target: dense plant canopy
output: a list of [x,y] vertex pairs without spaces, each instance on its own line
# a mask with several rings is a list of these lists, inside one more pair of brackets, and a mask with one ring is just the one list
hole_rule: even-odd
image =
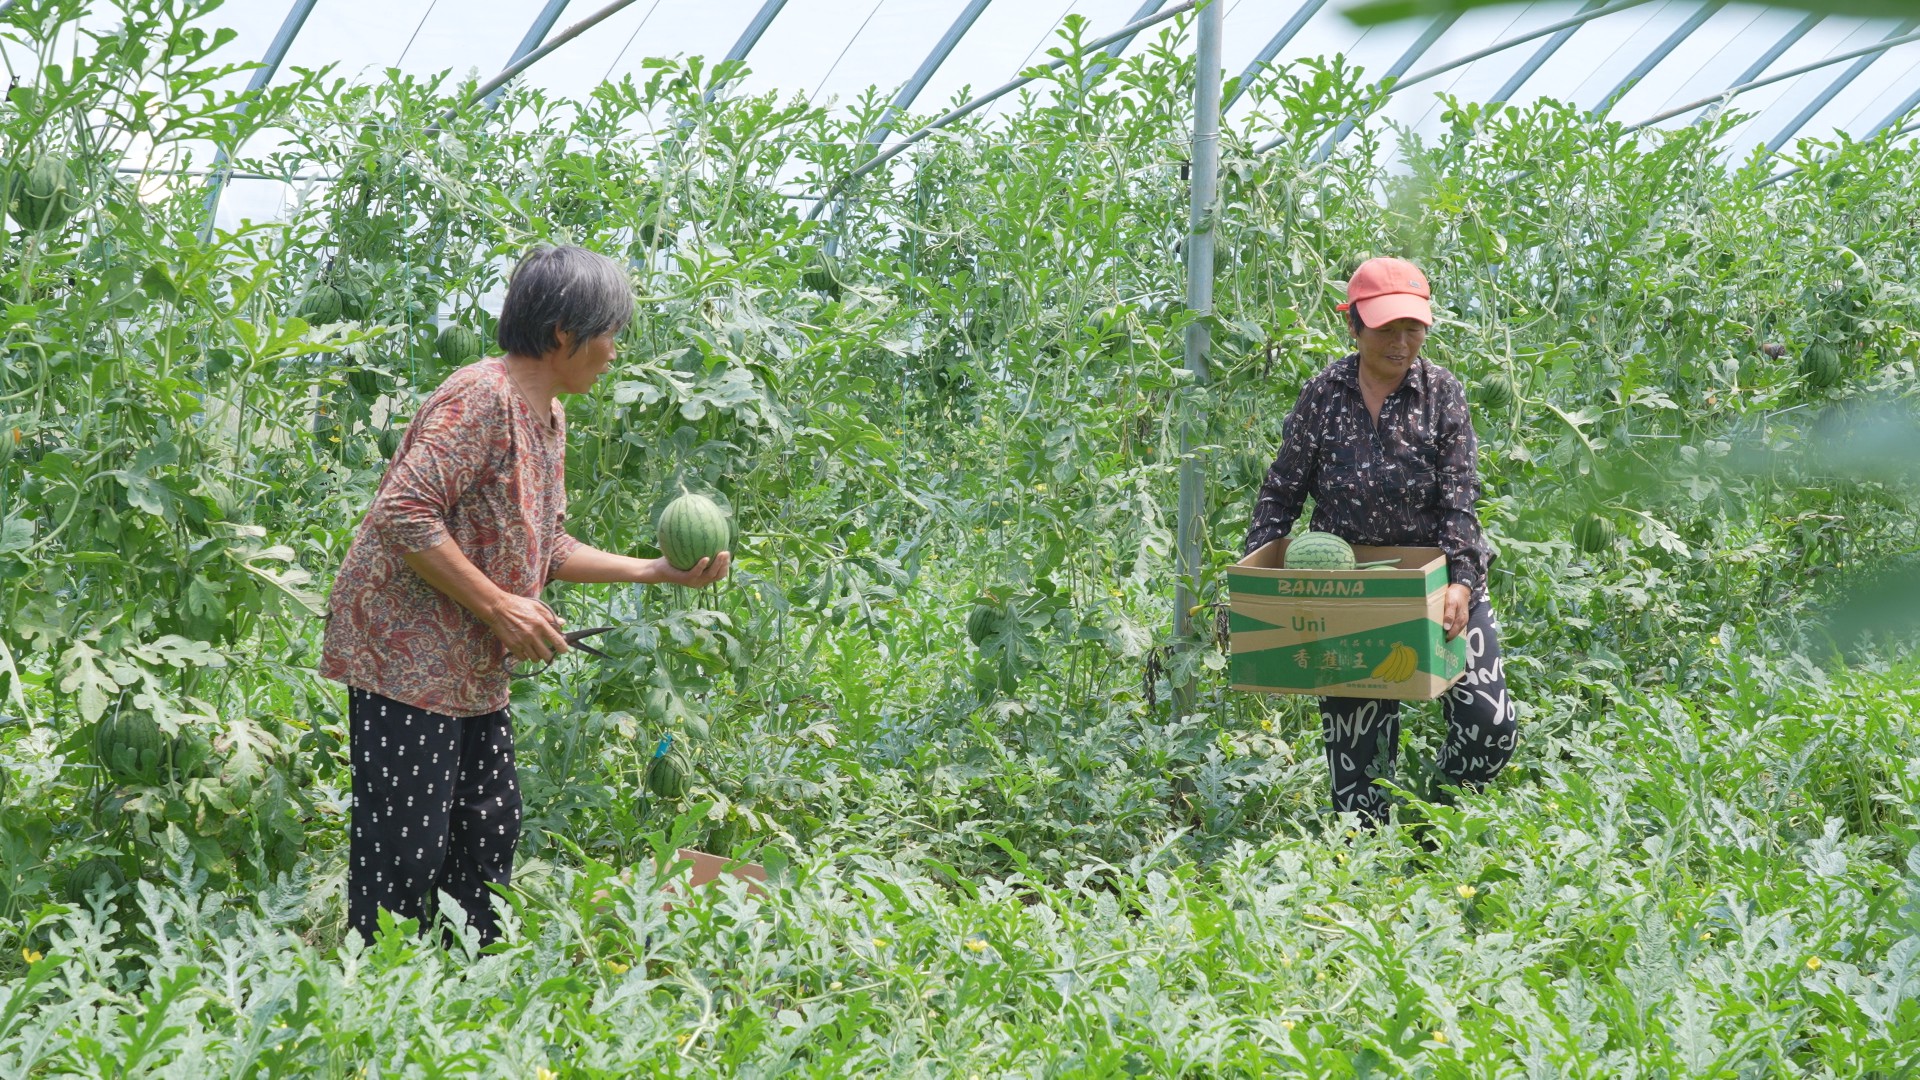
[[[0,110],[0,149],[23,193],[0,257],[0,858],[0,1074],[497,1075],[723,1072],[1614,1076],[1895,1075],[1920,1043],[1920,875],[1913,586],[1920,150],[1888,140],[1800,148],[1806,168],[1776,185],[1765,161],[1726,168],[1713,123],[1639,135],[1549,100],[1522,110],[1447,100],[1448,134],[1314,159],[1313,148],[1372,94],[1338,59],[1275,70],[1224,145],[1214,313],[1183,309],[1191,65],[1172,30],[1108,66],[1077,54],[1071,23],[1048,90],[932,137],[810,222],[806,199],[859,164],[884,96],[836,114],[791,98],[707,95],[724,73],[698,60],[661,61],[576,103],[511,92],[492,110],[449,79],[355,85],[303,71],[250,103],[213,93],[204,4],[129,0],[123,27],[52,48],[75,5],[16,5],[4,33],[39,54],[38,83]],[[567,660],[515,689],[526,820],[510,939],[483,958],[396,932],[344,947],[345,694],[314,676],[322,596],[415,403],[492,338],[490,301],[520,251],[566,240],[630,261],[642,304],[613,371],[570,406],[570,527],[599,548],[653,555],[657,514],[685,489],[710,496],[737,528],[733,577],[710,591],[571,586],[551,596],[571,625],[611,622],[606,661]],[[1427,353],[1474,385],[1493,579],[1525,741],[1493,791],[1445,804],[1409,769],[1402,818],[1372,834],[1330,816],[1313,701],[1230,693],[1216,619],[1192,642],[1169,637],[1177,425],[1202,425],[1209,611],[1298,386],[1346,346],[1339,289],[1358,260],[1390,252],[1426,268],[1442,315]],[[287,218],[204,235],[205,179],[121,174],[125,154],[240,142],[272,127],[285,147],[234,167],[302,179]],[[774,872],[764,900],[734,885],[664,910],[655,887],[676,844],[753,854]],[[1198,317],[1211,327],[1211,377],[1185,374],[1182,333]],[[1409,761],[1432,756],[1432,719],[1409,724]],[[1170,711],[1174,685],[1195,687],[1192,715]]]

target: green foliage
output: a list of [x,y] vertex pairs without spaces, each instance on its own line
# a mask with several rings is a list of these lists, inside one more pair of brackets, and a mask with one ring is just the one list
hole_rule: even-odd
[[[725,74],[697,59],[657,62],[574,103],[514,90],[490,111],[447,78],[352,85],[288,71],[244,110],[208,54],[224,37],[212,4],[127,0],[107,34],[71,1],[7,9],[36,86],[0,116],[0,158],[65,157],[88,196],[65,223],[0,251],[0,688],[0,957],[10,984],[0,1072],[206,1075],[816,1073],[1855,1075],[1898,1072],[1915,1041],[1915,669],[1900,606],[1915,536],[1916,149],[1887,141],[1839,144],[1780,185],[1719,159],[1725,122],[1633,136],[1561,102],[1514,109],[1443,100],[1446,132],[1387,158],[1372,129],[1324,163],[1311,150],[1380,97],[1338,57],[1265,75],[1224,143],[1216,310],[1183,306],[1191,58],[1172,31],[1101,68],[1077,53],[1039,89],[853,183],[824,224],[789,189],[821,190],[865,160],[883,93],[831,113],[798,100],[711,94]],[[656,492],[699,491],[741,524],[731,579],[712,591],[556,587],[547,594],[571,625],[609,622],[608,660],[564,664],[513,701],[526,838],[498,954],[444,953],[396,927],[371,944],[342,939],[349,780],[340,688],[314,678],[323,579],[338,566],[409,417],[452,367],[447,332],[492,330],[481,304],[530,243],[581,241],[630,264],[644,305],[611,372],[569,404],[569,529],[601,549],[655,555]],[[1227,690],[1221,585],[1299,385],[1348,348],[1337,285],[1363,256],[1419,259],[1445,316],[1427,351],[1476,390],[1493,594],[1525,737],[1508,774],[1446,806],[1414,778],[1399,821],[1365,835],[1330,817],[1313,703]],[[132,130],[184,161],[271,128],[292,142],[237,169],[330,176],[277,219],[202,235],[205,187],[114,173]],[[1171,640],[1173,504],[1183,430],[1208,476],[1196,640]],[[89,751],[97,721],[137,707],[172,734],[173,767],[140,784],[107,784]],[[774,871],[764,900],[734,885],[662,903],[673,848],[699,843],[760,858]],[[144,879],[100,910],[58,911],[63,866],[109,850]],[[1796,361],[1755,343],[1844,349],[1847,375],[1811,403]],[[700,756],[663,798],[652,754],[665,733]],[[1408,771],[1439,742],[1432,710],[1407,710]],[[1197,322],[1212,339],[1211,378],[1185,378],[1183,337]],[[1608,558],[1572,558],[1599,507]]]

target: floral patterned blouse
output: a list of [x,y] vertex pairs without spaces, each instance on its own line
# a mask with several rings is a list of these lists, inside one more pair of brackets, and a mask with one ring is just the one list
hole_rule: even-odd
[[1474,510],[1481,490],[1477,469],[1477,445],[1463,388],[1455,375],[1423,358],[1416,360],[1399,387],[1385,398],[1377,423],[1368,412],[1358,381],[1358,354],[1335,361],[1306,383],[1284,424],[1282,445],[1262,484],[1244,550],[1250,552],[1290,532],[1308,494],[1315,499],[1310,528],[1340,536],[1351,543],[1379,546],[1436,546],[1445,553],[1451,581],[1481,595],[1493,556]]
[[417,409],[333,584],[319,675],[432,712],[456,716],[480,715],[507,707],[510,665],[504,647],[484,622],[421,578],[401,557],[452,540],[485,576],[509,593],[535,598],[580,543],[565,532],[564,411],[556,400],[550,422],[543,422],[515,386],[501,358],[481,360],[455,372]]

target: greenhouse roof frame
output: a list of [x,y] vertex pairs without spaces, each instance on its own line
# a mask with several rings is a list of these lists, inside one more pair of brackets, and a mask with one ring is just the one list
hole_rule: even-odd
[[[1861,74],[1884,56],[1884,49],[1861,56],[1844,72],[1834,80],[1766,143],[1767,152],[1776,153],[1822,109]],[[1920,24],[1920,19],[1910,18],[1902,22],[1888,38],[1896,38],[1909,33]]]
[[[1424,21],[1415,40],[1383,70],[1399,79],[1388,90],[1388,97],[1433,78],[1503,54],[1522,41],[1551,36],[1549,41],[1500,77],[1497,90],[1478,92],[1483,101],[1503,101],[1515,98],[1549,66],[1557,70],[1567,65],[1547,63],[1569,44],[1582,27],[1647,0],[1587,0],[1577,13],[1443,62],[1408,77],[1407,71],[1423,56],[1438,49],[1441,38],[1462,16],[1446,12]],[[1712,27],[1714,14],[1738,5],[1732,0],[1702,0],[1676,25],[1669,25],[1656,42],[1636,45],[1637,30],[1615,45],[1621,30],[1607,31],[1614,37],[1601,46],[1625,51],[1622,59],[1631,63],[1631,69],[1617,75],[1601,70],[1610,88],[1592,107],[1596,115],[1605,115],[1635,88],[1684,57],[1703,54],[1681,47],[1707,33],[1730,34],[1729,26]],[[930,81],[965,48],[976,48],[992,0],[884,0],[880,7],[942,6],[953,14],[909,78],[903,82],[867,142],[881,146],[897,121],[927,91]],[[616,0],[557,37],[551,34],[571,0],[492,0],[496,3],[521,3],[538,8],[508,66],[483,84],[481,96],[495,101],[506,85],[555,49],[631,5],[635,0]],[[1281,24],[1248,59],[1222,105],[1230,109],[1265,68],[1285,62],[1289,47],[1315,49],[1315,25],[1321,25],[1320,39],[1332,22],[1344,26],[1344,18],[1322,0],[1301,0],[1272,13]],[[1876,59],[1862,52],[1858,64],[1820,88],[1800,87],[1776,103],[1780,111],[1792,113],[1764,142],[1769,150],[1777,152],[1850,87],[1865,86],[1858,77],[1874,65]],[[741,62],[751,57],[777,20],[810,7],[814,13],[842,0],[765,0],[749,6],[751,15],[737,33],[724,59]],[[1898,75],[1887,77],[1886,93],[1858,110],[1878,118],[1870,129],[1859,119],[1852,124],[1861,136],[1890,132],[1909,108],[1885,110],[1890,102],[1920,98],[1920,86],[1904,86],[1906,78],[1920,79],[1920,65],[1910,65]],[[1749,66],[1726,86],[1767,85],[1757,81],[1771,65],[1800,43],[1827,18],[1823,13],[1809,13],[1750,59]],[[1158,22],[1170,0],[1125,0],[1134,14],[1118,33],[1103,36],[1112,57],[1122,54],[1141,30]],[[276,40],[261,57],[263,67],[255,71],[254,89],[275,77],[293,39],[281,40]],[[1365,118],[1343,122],[1333,138],[1319,146],[1319,156],[1330,154]],[[1269,13],[1237,8],[1223,13],[1223,22],[1256,21]],[[1077,0],[1067,10],[1111,7],[1121,0]],[[291,20],[294,39],[315,33],[309,20]],[[745,72],[717,81],[706,93],[721,93]],[[968,106],[996,99],[1005,89],[980,94]],[[996,17],[1002,25],[1009,19],[1053,18],[1007,14]],[[291,10],[313,9],[308,0],[293,0]],[[1550,0],[1537,0],[1535,6],[1545,13],[1556,5]],[[0,14],[12,8],[18,0],[0,0]],[[1889,44],[1905,39],[1903,31],[1888,35]],[[1543,87],[1537,92],[1554,95],[1553,87]],[[786,59],[791,49],[770,55]],[[1258,148],[1263,151],[1274,148],[1276,141]],[[1177,5],[1192,11],[1196,4]],[[394,0],[401,6],[415,0]],[[1807,64],[1794,69],[1806,74]],[[1756,115],[1748,120],[1767,122]]]
[[[1660,108],[1626,130],[1639,131],[1694,109],[1707,110],[1685,122],[1706,123],[1737,95],[1851,60],[1856,63],[1836,78],[1803,80],[1771,95],[1735,125],[1754,144],[1780,154],[1795,137],[1826,138],[1831,129],[1850,129],[1855,138],[1910,136],[1898,125],[1920,102],[1920,63],[1876,64],[1879,55],[1915,40],[1892,19],[1830,18],[1820,12],[1771,23],[1743,0],[1672,0],[1638,21],[1609,20],[1612,15],[1647,4],[1647,0],[1524,0],[1509,26],[1540,18],[1551,20],[1477,48],[1468,28],[1500,25],[1500,20],[1461,23],[1459,14],[1406,21],[1394,35],[1356,40],[1338,5],[1308,0],[1269,7],[1221,2],[1223,23],[1235,30],[1272,17],[1278,28],[1253,39],[1260,47],[1232,57],[1241,75],[1228,84],[1222,110],[1231,109],[1263,72],[1313,54],[1341,53],[1363,68],[1372,67],[1384,45],[1362,48],[1371,40],[1395,43],[1394,60],[1380,69],[1401,76],[1388,86],[1380,110],[1348,118],[1316,148],[1315,158],[1330,156],[1356,127],[1399,117],[1398,123],[1428,124],[1431,105],[1414,105],[1405,91],[1448,74],[1458,96],[1481,101],[1525,100],[1535,96],[1578,97],[1595,117],[1645,107],[1679,85],[1701,99],[1678,109]],[[902,117],[937,84],[949,86],[962,79],[984,50],[1008,54],[1010,39],[1025,40],[1026,31],[1007,32],[1010,24],[1058,19],[1058,13],[1027,13],[1034,5],[994,5],[988,0],[858,0],[784,0],[726,6],[742,10],[741,22],[712,18],[715,9],[699,6],[701,23],[724,31],[725,60],[757,60],[753,67],[732,70],[707,89],[709,97],[747,84],[751,93],[762,93],[767,71],[797,63],[794,36],[836,4],[848,25],[862,28],[877,15],[881,19],[874,38],[884,38],[888,22],[925,26],[927,13],[940,12],[936,40],[921,43],[918,64],[902,81],[864,141],[876,151],[855,174],[821,186],[834,192],[939,129],[1036,80],[1024,75],[971,97],[887,150]],[[569,42],[618,40],[674,20],[653,15],[697,0],[651,0],[642,17],[615,21],[636,0],[613,0],[556,34],[570,0],[472,0],[476,4],[527,9],[531,19],[508,65],[481,84],[468,106],[483,98],[496,103],[504,87]],[[1080,11],[1094,26],[1108,18],[1132,18],[1082,47],[1120,56],[1144,30],[1176,15],[1205,10],[1207,0],[1073,0],[1067,11]],[[313,40],[324,40],[329,21],[284,19],[246,85],[255,91],[270,83],[287,64],[306,66],[341,55],[329,50],[316,59]],[[216,148],[208,195],[209,215],[244,215],[244,205],[223,211],[221,198],[232,180],[283,182],[292,179],[235,172],[225,166],[238,147]],[[462,33],[474,20],[428,0],[387,0],[389,6],[406,9],[402,31],[423,7],[420,23],[457,21]],[[1686,85],[1689,62],[1704,72],[1738,60],[1744,68],[1709,99],[1702,87]],[[1816,44],[1867,32],[1886,33],[1879,41],[1824,57],[1816,55]],[[1595,100],[1575,89],[1547,85],[1546,73],[1597,80],[1607,91]],[[650,41],[641,55],[672,55],[671,36]],[[1516,60],[1513,46],[1544,37],[1549,41]],[[818,49],[821,63],[845,57],[845,49],[832,45]],[[538,77],[538,86],[570,77],[564,65]],[[315,9],[315,0],[292,0],[284,16]],[[435,71],[431,48],[422,48],[414,64]],[[1781,59],[1803,61],[1778,75],[1767,73]],[[836,206],[831,196],[813,207],[812,219]],[[1406,73],[1424,55],[1439,61],[1411,75]],[[819,200],[824,191],[789,193],[789,197]],[[863,67],[852,63],[838,82],[844,84]],[[1255,149],[1269,152],[1285,140],[1276,137]],[[628,54],[629,39],[613,57],[614,67]],[[1112,58],[1096,59],[1092,71],[1111,65]],[[0,13],[13,8],[18,0],[0,0]],[[861,35],[855,28],[845,48],[852,48]],[[148,167],[138,171],[198,172]],[[587,35],[602,26],[611,37]],[[1226,52],[1233,52],[1236,38],[1227,36]],[[1192,48],[1191,35],[1175,47]],[[781,48],[759,48],[771,38]],[[882,45],[861,43],[869,53]],[[1881,78],[1861,79],[1870,69]]]

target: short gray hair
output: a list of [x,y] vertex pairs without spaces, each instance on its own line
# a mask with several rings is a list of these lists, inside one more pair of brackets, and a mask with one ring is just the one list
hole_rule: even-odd
[[505,353],[538,357],[559,346],[558,330],[572,332],[575,351],[587,341],[604,333],[620,333],[632,319],[635,304],[633,288],[626,270],[611,258],[578,246],[539,246],[530,251],[513,270],[498,323],[497,343]]

